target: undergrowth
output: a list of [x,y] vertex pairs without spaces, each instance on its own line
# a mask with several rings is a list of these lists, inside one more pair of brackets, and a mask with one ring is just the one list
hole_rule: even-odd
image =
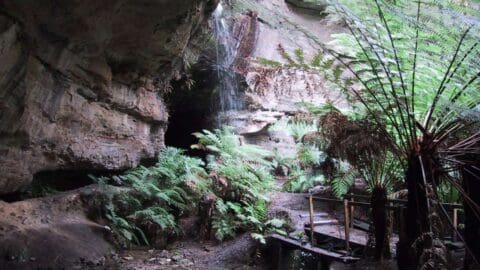
[[179,218],[191,214],[195,214],[202,196],[211,192],[217,197],[211,221],[215,238],[221,241],[235,236],[237,232],[245,231],[252,232],[252,237],[265,244],[264,234],[270,232],[284,233],[285,222],[279,219],[269,219],[267,212],[269,200],[268,193],[273,189],[272,162],[272,154],[258,147],[240,142],[241,138],[233,133],[228,127],[211,131],[206,130],[194,134],[200,141],[191,147],[208,151],[207,164],[200,159],[186,156],[183,150],[171,147],[164,148],[159,155],[158,162],[152,167],[140,166],[121,175],[110,177],[91,177],[102,187],[102,213],[110,223],[116,242],[122,246],[127,247],[132,243],[139,245],[151,245],[153,241],[175,237],[182,233],[178,225]]
[[222,182],[215,191],[217,198],[212,225],[217,239],[222,240],[233,237],[238,231],[251,231],[253,237],[265,244],[264,234],[272,231],[284,234],[283,228],[286,222],[276,219],[269,220],[267,213],[269,199],[267,194],[273,189],[272,160],[273,154],[256,146],[243,143],[240,137],[234,134],[229,126],[221,129],[217,129],[212,132],[207,130],[193,134],[199,139],[199,143],[191,147],[205,150],[209,153],[207,167],[210,173]]
[[100,184],[104,192],[104,215],[110,222],[117,241],[125,247],[130,242],[149,245],[149,239],[154,238],[159,234],[172,235],[180,233],[177,223],[179,217],[193,210],[202,193],[211,188],[202,160],[184,155],[184,151],[173,147],[167,147],[160,152],[158,162],[152,167],[140,166],[121,175],[110,177],[91,177]]

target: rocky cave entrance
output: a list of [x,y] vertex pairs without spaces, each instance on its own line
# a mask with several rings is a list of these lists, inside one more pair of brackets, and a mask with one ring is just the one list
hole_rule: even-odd
[[166,96],[166,101],[169,106],[169,123],[165,138],[166,145],[184,149],[190,154],[195,155],[202,155],[202,153],[191,149],[190,146],[198,142],[192,133],[201,131],[203,129],[210,129],[214,127],[215,118],[217,109],[215,108],[216,96],[215,90],[218,83],[217,73],[213,67],[214,64],[206,60],[201,60],[198,64],[193,67],[190,72],[191,78],[172,83],[173,90]]
[[123,170],[98,170],[86,169],[84,170],[47,170],[38,172],[34,174],[30,187],[25,191],[7,194],[0,196],[0,200],[3,200],[7,202],[14,202],[32,198],[44,197],[59,192],[63,192],[78,189],[94,183],[94,180],[89,176],[97,177],[104,176],[109,177],[115,175],[121,174]]

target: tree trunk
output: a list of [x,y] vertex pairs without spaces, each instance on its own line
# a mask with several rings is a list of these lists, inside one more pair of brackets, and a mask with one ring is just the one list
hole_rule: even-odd
[[215,206],[218,199],[216,195],[211,192],[204,194],[199,204],[199,227],[200,225],[199,231],[199,235],[202,240],[209,240],[213,238],[212,226],[212,222],[213,214],[215,210]]
[[388,216],[386,207],[387,201],[387,193],[385,188],[380,185],[376,185],[372,191],[371,202],[372,219],[375,241],[374,255],[375,259],[379,260],[390,257],[390,245],[388,220]]
[[425,181],[422,169],[422,164],[420,160],[420,156],[416,153],[412,153],[408,161],[408,167],[405,175],[408,192],[408,197],[406,219],[404,230],[399,236],[404,236],[399,241],[397,251],[398,265],[400,269],[417,269],[421,253],[421,250],[415,250],[412,246],[416,239],[423,234],[430,231],[430,223],[426,188],[425,183],[429,184],[433,182],[431,162],[427,159],[423,159],[423,168],[425,172]]
[[[464,236],[466,244],[471,253],[467,252],[466,251],[464,263],[464,269],[467,270],[480,269],[480,265],[476,262],[480,262],[480,220],[476,216],[474,211],[470,205],[466,203],[464,199],[465,219],[465,231]],[[461,171],[463,182],[463,186],[468,196],[478,205],[480,205],[480,179],[478,170],[474,169],[473,166],[469,166]],[[475,161],[475,158],[470,158],[469,161]]]

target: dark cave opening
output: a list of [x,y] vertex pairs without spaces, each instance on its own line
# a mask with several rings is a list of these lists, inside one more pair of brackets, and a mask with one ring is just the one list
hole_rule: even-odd
[[42,197],[50,193],[63,192],[77,189],[96,183],[93,178],[102,176],[109,177],[120,174],[124,171],[120,170],[103,170],[99,169],[95,170],[93,169],[73,169],[71,170],[47,170],[38,172],[34,175],[28,194],[32,197]]
[[203,129],[210,129],[214,126],[213,124],[215,112],[215,102],[216,97],[215,90],[218,79],[217,74],[210,63],[206,60],[202,60],[191,69],[190,73],[193,84],[188,88],[187,80],[184,80],[172,83],[173,89],[171,93],[166,97],[166,101],[169,106],[169,111],[170,115],[168,128],[165,137],[166,145],[184,149],[190,154],[200,156],[204,154],[190,148],[191,145],[196,143],[197,139],[191,134],[200,131]]
[[63,192],[78,189],[89,185],[95,182],[90,176],[96,177],[105,176],[107,177],[120,174],[124,171],[120,170],[96,170],[88,169],[82,170],[67,169],[63,170],[47,170],[38,172],[34,174],[32,182],[27,190],[8,194],[1,195],[0,200],[8,202],[14,202],[32,198],[44,197],[59,192]]

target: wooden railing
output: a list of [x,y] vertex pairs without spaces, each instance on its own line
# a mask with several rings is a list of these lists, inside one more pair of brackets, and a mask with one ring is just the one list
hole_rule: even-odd
[[[370,200],[370,196],[353,194],[346,194],[343,200],[322,197],[310,195],[308,196],[309,204],[310,228],[310,238],[312,246],[315,246],[314,228],[315,226],[313,201],[318,201],[336,203],[343,203],[344,209],[344,219],[345,241],[345,248],[348,253],[350,250],[350,229],[353,228],[354,212],[356,206],[361,207],[370,208],[371,206],[370,202],[363,202],[359,200]],[[461,204],[443,203],[439,203],[445,208],[453,211],[453,238],[455,242],[457,236],[458,220],[458,211],[464,208]],[[402,212],[406,207],[407,200],[397,199],[387,199],[387,203],[386,207],[388,210],[397,212],[397,216],[402,219]],[[403,220],[401,220],[399,224],[403,224]]]

